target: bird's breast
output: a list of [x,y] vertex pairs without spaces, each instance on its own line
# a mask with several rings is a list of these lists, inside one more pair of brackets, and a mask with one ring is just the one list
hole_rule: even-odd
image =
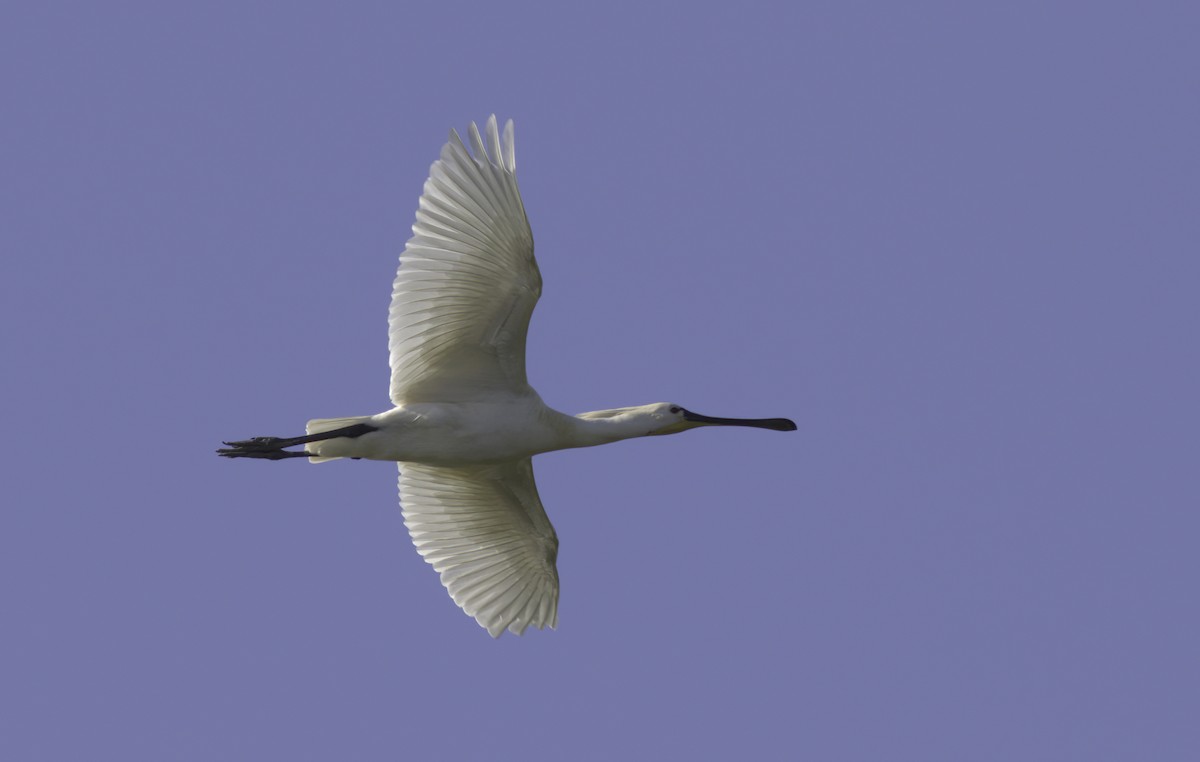
[[542,412],[543,406],[517,400],[504,403],[424,403],[405,405],[373,417],[370,422],[379,430],[345,442],[358,453],[349,457],[450,466],[479,464],[513,460],[557,448],[558,432]]

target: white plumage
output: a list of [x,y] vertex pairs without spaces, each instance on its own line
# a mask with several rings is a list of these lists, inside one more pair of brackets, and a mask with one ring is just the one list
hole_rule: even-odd
[[559,542],[537,494],[530,458],[490,465],[451,467],[401,464],[400,492],[404,518],[417,550],[437,571],[454,601],[496,637],[506,628],[520,635],[529,624],[539,628],[557,625],[558,576],[555,564]]
[[390,393],[394,408],[373,416],[309,420],[306,437],[262,437],[228,443],[221,456],[272,459],[303,457],[319,462],[348,457],[399,462],[399,492],[405,521],[419,554],[437,570],[452,599],[492,635],[557,625],[558,577],[555,562],[559,543],[537,493],[530,457],[545,451],[595,445],[638,436],[674,433],[705,425],[736,425],[794,431],[791,420],[711,418],[667,402],[570,416],[547,407],[528,383],[525,370],[525,347],[528,324],[541,291],[541,278],[534,256],[532,235],[517,186],[513,126],[509,120],[501,138],[494,115],[487,120],[483,136],[473,122],[469,128],[470,152],[454,130],[425,182],[411,237],[401,255],[389,313]]
[[468,132],[476,155],[472,158],[454,130],[430,172],[418,207],[416,224],[400,260],[389,316],[391,380],[391,398],[394,403],[487,399],[502,389],[518,395],[528,390],[525,369],[525,339],[530,317],[541,292],[541,278],[534,256],[532,235],[517,187],[512,122],[506,124],[502,152],[494,116],[487,123],[490,157],[474,123]]

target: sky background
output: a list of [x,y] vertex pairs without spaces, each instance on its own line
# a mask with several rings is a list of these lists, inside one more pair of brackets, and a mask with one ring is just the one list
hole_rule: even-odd
[[[0,758],[7,760],[785,759],[840,760],[1194,760],[1200,758],[1200,488],[1200,257],[1200,12],[1187,3],[936,2],[698,3],[6,3],[0,17],[0,334],[4,355],[0,574]],[[449,130],[493,113],[516,120],[519,176],[546,287],[529,336],[529,378],[550,405],[571,412],[668,400],[711,415],[793,417],[800,431],[707,430],[537,457],[539,490],[560,537],[560,629],[494,640],[455,607],[405,535],[390,463],[229,462],[212,454],[223,439],[300,433],[307,418],[377,413],[388,408],[386,318],[391,282],[424,179]]]

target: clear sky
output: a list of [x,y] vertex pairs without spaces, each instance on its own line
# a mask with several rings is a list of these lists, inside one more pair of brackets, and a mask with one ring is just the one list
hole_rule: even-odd
[[[0,23],[0,325],[4,362],[3,508],[0,512],[0,759],[16,760],[758,759],[976,761],[1200,760],[1199,488],[1200,12],[1185,3],[241,3],[10,3]],[[561,539],[560,629],[494,640],[454,606],[404,531],[391,464],[225,461],[212,454],[222,439],[299,433],[308,418],[368,414],[387,408],[386,314],[392,277],[428,169],[448,131],[493,113],[516,120],[519,175],[546,285],[529,337],[529,377],[549,404],[569,412],[668,400],[711,415],[793,417],[800,431],[706,430],[538,457],[540,492]]]

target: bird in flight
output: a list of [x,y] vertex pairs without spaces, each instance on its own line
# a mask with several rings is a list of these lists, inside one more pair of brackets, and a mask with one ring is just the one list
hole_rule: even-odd
[[636,437],[671,434],[706,426],[744,426],[791,432],[797,426],[786,418],[744,419],[709,417],[668,402],[568,415],[549,408],[527,381],[525,355],[527,327],[542,288],[531,232],[517,184],[512,120],[500,135],[494,114],[487,120],[483,135],[473,122],[469,129],[470,150],[453,129],[423,187],[412,235],[401,254],[389,312],[390,395],[394,408],[376,415],[309,420],[304,437],[258,437],[228,443],[216,452],[223,457],[275,460],[305,457],[316,463],[343,458],[397,461],[403,518],[418,551],[439,574],[453,601],[496,638],[506,630],[520,635],[528,626],[556,628],[559,585],[556,563],[558,540],[537,493],[531,457],[548,451],[592,446]]

